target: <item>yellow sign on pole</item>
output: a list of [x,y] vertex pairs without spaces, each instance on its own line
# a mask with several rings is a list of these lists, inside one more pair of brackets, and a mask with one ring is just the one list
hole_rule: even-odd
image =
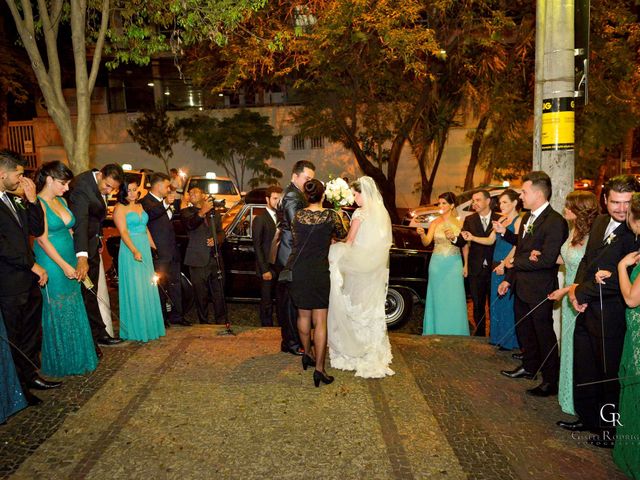
[[543,100],[541,135],[541,150],[565,150],[574,148],[575,136],[575,102],[573,97],[566,97],[564,98],[555,98]]

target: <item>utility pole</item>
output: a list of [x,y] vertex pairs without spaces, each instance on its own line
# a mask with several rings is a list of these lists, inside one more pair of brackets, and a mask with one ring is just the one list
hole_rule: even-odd
[[544,170],[552,179],[553,186],[552,207],[558,211],[562,211],[566,195],[574,189],[574,147],[575,129],[574,120],[575,100],[574,96],[575,84],[574,61],[574,0],[537,0],[536,27],[536,72],[534,116],[533,170]]

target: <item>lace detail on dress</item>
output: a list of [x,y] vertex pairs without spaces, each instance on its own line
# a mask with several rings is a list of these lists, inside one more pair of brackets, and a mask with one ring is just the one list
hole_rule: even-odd
[[319,211],[315,210],[303,209],[296,212],[295,220],[299,223],[305,225],[318,225],[326,223],[333,222],[334,226],[334,234],[337,238],[341,239],[345,237],[347,233],[346,229],[339,214],[333,210],[329,209],[325,209]]
[[447,256],[460,255],[460,248],[456,246],[445,236],[445,229],[450,227],[456,236],[460,234],[460,227],[450,222],[443,222],[436,226],[434,236],[434,249],[433,253],[440,255]]
[[366,214],[362,208],[357,208],[354,212],[352,216],[352,219],[359,219],[361,222],[365,220],[366,218]]

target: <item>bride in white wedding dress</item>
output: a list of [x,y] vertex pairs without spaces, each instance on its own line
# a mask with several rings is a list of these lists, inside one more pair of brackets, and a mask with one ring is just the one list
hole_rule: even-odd
[[346,242],[332,244],[329,254],[331,285],[328,314],[328,341],[331,366],[338,369],[355,371],[355,375],[366,378],[378,378],[395,374],[389,367],[392,357],[385,321],[385,302],[389,271],[388,266],[389,250],[392,243],[391,222],[375,183],[371,177],[365,176],[350,184],[359,208],[354,212]]

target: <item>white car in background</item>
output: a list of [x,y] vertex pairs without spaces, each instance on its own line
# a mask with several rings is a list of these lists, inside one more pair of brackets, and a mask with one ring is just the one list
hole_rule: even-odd
[[[471,204],[471,198],[473,194],[481,190],[488,190],[492,199],[492,210],[498,211],[497,202],[498,198],[504,191],[511,187],[507,186],[494,186],[480,187],[463,192],[456,196],[459,204],[456,208],[459,217],[462,221],[468,216],[474,213]],[[419,227],[428,228],[430,224],[440,213],[437,205],[422,205],[414,209],[408,211],[402,223],[414,228]],[[514,189],[519,193],[521,189]]]
[[183,191],[185,195],[188,193],[189,189],[195,186],[199,187],[205,194],[213,196],[216,201],[224,201],[224,210],[228,210],[235,205],[241,200],[241,193],[231,178],[218,176],[212,172],[208,172],[203,176],[193,176],[189,177],[184,187]]

